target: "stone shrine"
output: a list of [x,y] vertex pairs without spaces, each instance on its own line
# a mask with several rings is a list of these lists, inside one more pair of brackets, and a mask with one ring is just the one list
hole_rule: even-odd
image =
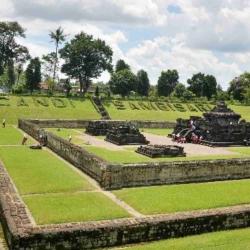
[[141,146],[134,152],[145,155],[152,158],[169,157],[186,156],[186,154],[183,147],[172,145],[149,145],[145,146]]
[[250,144],[250,123],[245,121],[246,120],[241,120],[241,115],[236,113],[232,109],[228,108],[225,102],[219,102],[211,111],[203,114],[203,117],[191,117],[187,120],[181,119],[177,119],[177,124],[174,130],[173,134],[176,135],[186,137],[188,143],[190,140],[190,138],[193,133],[202,138],[200,143],[212,146],[223,146],[242,145],[246,145]]
[[139,129],[138,129],[134,126],[130,124],[122,124],[124,125],[114,126],[110,129],[109,129],[105,140],[112,143],[119,145],[130,145],[147,144],[149,143],[146,139],[144,135],[140,133]]

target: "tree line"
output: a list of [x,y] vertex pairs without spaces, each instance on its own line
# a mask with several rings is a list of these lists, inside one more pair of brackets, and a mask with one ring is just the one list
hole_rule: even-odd
[[[69,77],[64,83],[65,93],[70,94],[72,81],[78,81],[81,95],[85,94],[95,79],[101,76],[104,71],[108,71],[111,76],[107,85],[110,93],[124,97],[134,94],[141,96],[171,96],[182,99],[189,100],[195,97],[204,97],[209,100],[213,98],[227,100],[234,99],[241,102],[250,103],[250,73],[247,72],[233,79],[229,84],[228,90],[224,91],[213,75],[200,73],[195,74],[184,84],[179,81],[179,72],[175,69],[169,69],[162,71],[156,84],[151,85],[146,71],[142,69],[135,74],[129,65],[123,60],[117,60],[115,67],[112,62],[113,54],[112,48],[103,40],[96,39],[91,35],[81,32],[68,41],[63,29],[60,27],[48,34],[55,46],[55,50],[39,58],[32,58],[27,48],[17,42],[18,38],[25,38],[25,31],[18,22],[0,22],[0,86],[3,86],[17,93],[26,90],[32,92],[40,88],[41,80],[47,83],[50,91],[52,94],[59,81],[59,73],[61,72]],[[98,85],[95,93],[99,95]],[[59,61],[63,64],[59,68]]]

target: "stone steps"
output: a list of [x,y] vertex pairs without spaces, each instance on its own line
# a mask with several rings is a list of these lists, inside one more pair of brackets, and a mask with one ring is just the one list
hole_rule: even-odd
[[1,224],[0,222],[0,250],[8,250],[8,249],[4,236]]

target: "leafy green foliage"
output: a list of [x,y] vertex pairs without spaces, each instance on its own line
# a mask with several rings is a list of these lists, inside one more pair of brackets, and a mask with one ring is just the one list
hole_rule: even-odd
[[27,66],[26,73],[26,81],[27,87],[30,91],[32,93],[35,89],[39,89],[39,84],[41,81],[41,64],[39,58],[33,58],[35,59],[31,59],[29,65]]
[[169,96],[173,91],[178,82],[179,76],[177,70],[169,70],[165,71],[162,71],[160,76],[158,80],[157,89],[159,97],[160,96]]
[[200,73],[193,75],[192,78],[187,80],[187,82],[189,85],[188,90],[189,90],[194,93],[197,97],[206,97],[210,100],[213,95],[216,95],[217,89],[217,82],[214,76],[210,75],[207,75]]
[[137,78],[130,70],[124,69],[126,70],[123,70],[113,73],[109,82],[110,87],[111,91],[115,94],[119,94],[124,97],[129,95],[131,91],[136,90],[137,86]]
[[99,39],[94,39],[92,35],[88,35],[82,31],[81,33],[77,35],[60,50],[60,55],[65,61],[62,67],[62,72],[70,76],[70,77],[78,79],[80,83],[80,89],[81,93],[86,92],[91,82],[91,79],[99,77],[104,70],[112,71],[112,57],[113,53],[111,48],[103,41]]
[[118,60],[116,64],[115,71],[116,72],[124,70],[131,70],[130,66],[123,60],[121,59],[119,60]]
[[137,77],[137,82],[138,80],[137,89],[137,93],[141,96],[148,96],[149,94],[150,84],[148,76],[146,71],[142,70],[140,70],[139,72],[138,70]]

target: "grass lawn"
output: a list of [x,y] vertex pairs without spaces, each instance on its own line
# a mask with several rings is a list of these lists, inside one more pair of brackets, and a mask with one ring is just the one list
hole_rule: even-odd
[[[10,96],[8,100],[4,100],[0,98],[0,121],[5,118],[7,124],[17,124],[18,118],[22,118],[57,119],[99,119],[100,116],[95,109],[89,99],[83,99],[75,98],[71,99],[63,98],[58,98],[63,102],[65,106],[59,108],[57,105],[61,105],[61,102],[57,102],[56,106],[53,103],[54,98],[42,97],[35,97],[35,100],[30,96],[23,97],[26,106],[20,106],[21,97],[17,96]],[[37,100],[40,100],[43,105],[38,103]]]
[[237,229],[239,230],[224,231],[220,232],[210,233],[200,235],[174,239],[165,240],[149,243],[142,244],[129,247],[121,248],[116,248],[112,250],[116,250],[121,249],[136,250],[195,250],[199,250],[203,249],[210,250],[250,250],[250,229]]
[[[138,105],[138,101],[122,101],[123,104],[125,109],[124,110],[120,110],[116,108],[114,104],[109,101],[105,103],[105,107],[110,115],[112,119],[131,120],[158,120],[176,121],[176,119],[181,117],[182,118],[186,119],[190,117],[191,116],[201,116],[203,112],[199,111],[198,110],[194,105],[195,104],[191,104],[196,110],[196,112],[192,112],[188,110],[187,104],[183,103],[182,105],[186,111],[184,112],[177,111],[176,107],[174,111],[162,111],[158,109],[156,110],[144,110]],[[236,112],[241,114],[243,118],[249,121],[250,121],[250,117],[249,106],[242,106],[230,105],[230,109],[231,108]],[[132,110],[129,103],[136,105],[139,110]],[[171,104],[174,109],[172,102]],[[147,105],[147,102],[143,102],[146,103]],[[209,106],[212,107],[212,105]]]
[[125,148],[125,150],[121,150],[117,151],[107,149],[102,147],[90,146],[84,145],[83,147],[89,152],[94,154],[100,157],[109,162],[116,163],[136,163],[157,162],[163,162],[182,161],[201,160],[205,160],[226,159],[237,158],[248,157],[247,155],[239,154],[235,154],[238,152],[232,152],[232,154],[228,155],[213,155],[199,156],[197,152],[197,156],[177,157],[152,158],[139,154],[133,151],[137,148],[133,147],[132,149],[130,148]]
[[80,138],[81,134],[83,135],[84,134],[84,130],[78,129],[73,129],[59,128],[61,129],[55,128],[47,128],[46,130],[55,134],[58,136],[63,138],[67,140],[68,140],[70,135],[72,138],[71,142],[77,145],[83,145],[84,143],[84,142],[83,138]]
[[88,181],[85,177],[70,167],[64,162],[46,150],[32,150],[25,146],[11,147],[0,147],[0,157],[14,182],[18,190],[31,212],[37,224],[43,224],[60,223],[82,221],[110,219],[116,218],[129,217],[126,211],[125,211],[101,193],[93,192],[95,189]]
[[[9,125],[4,128],[0,127],[0,145],[21,145],[22,139],[23,139],[23,135],[22,131],[18,130],[18,129],[13,127],[12,125]],[[34,140],[29,136],[28,135],[29,140],[28,138],[27,144],[33,144],[34,142]]]
[[144,128],[139,130],[142,132],[148,133],[156,135],[167,136],[167,135],[172,133],[173,131],[173,129],[164,129],[150,128],[152,129],[148,128]]
[[68,192],[84,190],[92,190],[93,188],[81,175],[72,169],[64,162],[45,150],[32,150],[27,147],[0,147],[0,159],[4,162],[5,166],[15,183],[18,189],[21,194],[47,193],[60,192]]
[[65,194],[53,194],[47,195],[27,196],[23,199],[30,209],[38,224],[56,224],[62,222],[71,222],[100,220],[104,220],[113,218],[117,218],[128,217],[128,214],[120,207],[116,205],[107,197],[100,193],[90,192],[91,193],[85,192],[81,193]]
[[164,213],[172,213],[182,211],[188,211],[213,208],[224,207],[242,204],[246,204],[250,203],[250,180],[248,180],[212,182],[207,183],[189,184],[171,185],[135,188],[124,189],[113,192],[119,198],[127,203],[138,211],[145,215]]

